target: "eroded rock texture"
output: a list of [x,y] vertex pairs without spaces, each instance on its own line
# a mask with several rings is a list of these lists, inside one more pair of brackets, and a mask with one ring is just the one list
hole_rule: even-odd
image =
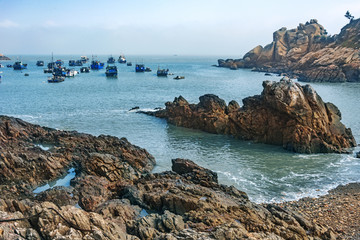
[[263,47],[259,45],[244,55],[243,59],[219,59],[218,63],[220,67],[225,67],[233,69],[242,68],[253,68],[259,71],[273,72],[278,73],[285,73],[297,78],[301,81],[316,82],[360,82],[360,59],[359,55],[360,39],[360,19],[354,20],[342,28],[339,35],[329,36],[323,26],[313,19],[305,24],[301,24],[295,29],[290,29],[282,28],[273,33],[273,42]]
[[282,80],[278,82],[264,81],[262,94],[243,99],[243,105],[241,109],[236,101],[231,101],[228,105],[217,96],[210,94],[201,96],[199,104],[190,104],[181,96],[170,102],[165,103],[166,109],[149,114],[164,118],[174,125],[197,129],[212,133],[229,134],[242,139],[283,146],[287,150],[303,153],[320,153],[343,152],[348,148],[356,146],[356,142],[350,130],[341,123],[341,114],[338,108],[331,103],[324,103],[321,98],[310,85],[303,86],[290,80]]

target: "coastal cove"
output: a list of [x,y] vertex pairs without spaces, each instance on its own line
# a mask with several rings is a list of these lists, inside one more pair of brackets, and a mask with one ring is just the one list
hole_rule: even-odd
[[[263,202],[294,200],[303,197],[321,195],[340,184],[359,182],[360,160],[353,154],[298,154],[285,151],[280,147],[237,140],[229,136],[216,135],[169,125],[164,121],[128,110],[138,105],[141,110],[164,107],[164,103],[182,94],[190,103],[197,103],[199,96],[209,93],[216,94],[227,102],[235,100],[241,104],[241,99],[261,93],[263,80],[279,81],[280,77],[274,75],[270,76],[244,69],[233,71],[223,68],[211,67],[219,57],[153,56],[126,56],[134,63],[139,60],[155,71],[158,66],[169,69],[173,74],[187,77],[181,80],[173,80],[171,76],[167,78],[157,78],[155,72],[136,74],[133,67],[118,64],[119,74],[117,79],[106,79],[104,70],[81,74],[62,83],[53,85],[46,82],[47,76],[35,63],[39,59],[50,62],[50,56],[24,56],[20,59],[29,66],[27,70],[19,71],[3,68],[3,80],[0,84],[0,114],[17,117],[32,123],[63,130],[74,130],[95,135],[104,134],[127,138],[131,143],[144,148],[155,157],[157,164],[152,172],[160,172],[170,169],[171,159],[179,157],[190,159],[199,165],[217,172],[220,183],[231,185],[247,193],[252,201]],[[325,102],[333,102],[342,112],[342,122],[351,129],[356,140],[360,143],[360,126],[357,109],[360,104],[360,83],[312,83],[311,85]],[[76,56],[57,56],[66,63]],[[108,56],[99,56],[99,60],[106,61]],[[12,61],[3,61],[2,64],[13,63]],[[359,146],[354,149],[359,152]],[[12,60],[17,56],[10,56]]]

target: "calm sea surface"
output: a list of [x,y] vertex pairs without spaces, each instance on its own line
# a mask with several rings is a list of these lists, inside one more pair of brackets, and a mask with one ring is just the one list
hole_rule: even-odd
[[[132,67],[117,63],[119,74],[118,78],[105,78],[105,70],[81,73],[73,78],[68,78],[62,83],[47,83],[47,74],[43,74],[43,67],[35,66],[36,60],[44,60],[46,64],[52,57],[48,56],[22,56],[21,60],[29,65],[27,70],[16,71],[11,68],[0,68],[2,79],[0,86],[0,114],[18,117],[29,122],[63,130],[74,130],[96,135],[103,134],[125,137],[132,143],[147,149],[156,159],[157,163],[154,173],[171,169],[171,159],[179,157],[191,159],[201,166],[217,171],[221,183],[232,185],[246,192],[254,202],[264,202],[292,200],[307,196],[317,196],[338,185],[360,180],[360,159],[355,158],[353,153],[349,155],[329,154],[298,154],[285,151],[280,147],[237,140],[229,136],[216,135],[170,125],[164,120],[129,111],[132,107],[138,106],[142,109],[152,109],[156,107],[164,107],[164,103],[182,94],[189,102],[197,103],[199,96],[211,92],[228,101],[233,100],[240,102],[245,97],[261,93],[263,80],[280,80],[278,76],[268,76],[248,70],[232,71],[228,69],[212,67],[220,57],[149,56],[127,56],[128,61],[133,62]],[[360,143],[360,123],[359,119],[360,93],[360,83],[350,83],[322,84],[311,84],[324,100],[334,103],[341,110],[343,123],[352,130],[358,143]],[[160,78],[155,75],[158,67],[169,68],[174,75],[186,76],[184,80],[174,80],[172,76]],[[134,73],[135,62],[142,63],[154,70],[148,73]],[[78,60],[80,56],[62,55],[53,58],[64,60],[66,67],[70,59]],[[14,60],[0,62],[5,65],[14,63],[16,56],[9,56]],[[98,56],[99,60],[106,62],[108,56]]]

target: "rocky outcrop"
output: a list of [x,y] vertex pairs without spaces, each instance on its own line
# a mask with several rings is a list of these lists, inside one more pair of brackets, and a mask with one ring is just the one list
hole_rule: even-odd
[[347,148],[356,146],[356,142],[350,130],[341,123],[341,114],[338,108],[330,103],[324,103],[321,98],[310,85],[303,86],[290,80],[282,80],[278,82],[264,81],[262,94],[243,99],[243,105],[241,109],[236,101],[231,101],[228,106],[223,99],[211,94],[201,96],[199,104],[190,104],[181,96],[170,102],[165,103],[166,109],[155,112],[149,114],[164,118],[174,125],[198,129],[212,133],[229,134],[242,139],[283,146],[287,150],[303,153],[318,153],[345,152]]
[[305,24],[301,24],[295,29],[288,30],[284,27],[273,33],[273,42],[264,47],[258,46],[246,53],[242,59],[226,59],[228,60],[219,59],[217,64],[221,67],[225,67],[233,69],[242,68],[253,68],[259,71],[273,72],[278,73],[286,73],[291,76],[296,77],[301,81],[322,82],[342,82],[347,81],[352,82],[356,82],[360,81],[360,59],[359,55],[360,39],[360,19],[352,21],[342,29],[339,35],[329,36],[323,26],[313,19]]
[[[0,145],[2,154],[0,160],[1,193],[0,200],[0,239],[112,239],[239,239],[243,238],[254,239],[335,239],[336,235],[331,229],[310,221],[299,214],[271,204],[262,206],[251,202],[245,193],[236,189],[219,184],[215,172],[201,167],[186,159],[172,159],[172,171],[153,174],[149,173],[154,161],[153,157],[144,150],[130,144],[126,140],[108,136],[95,137],[90,135],[44,128],[17,119],[2,116],[0,120]],[[76,177],[71,182],[71,187],[57,187],[35,195],[30,191],[38,184],[62,175],[70,165],[76,169]],[[229,107],[220,99],[209,96],[203,96],[201,108],[208,111],[215,108],[218,113],[224,110],[228,112],[235,111],[238,106],[234,101]],[[53,144],[50,149],[44,151],[40,145],[35,147],[34,143]],[[184,99],[178,98],[183,106],[187,104]],[[59,161],[52,160],[55,155]],[[16,173],[21,180],[16,179]]]
[[11,60],[11,59],[7,57],[2,54],[0,54],[0,60]]

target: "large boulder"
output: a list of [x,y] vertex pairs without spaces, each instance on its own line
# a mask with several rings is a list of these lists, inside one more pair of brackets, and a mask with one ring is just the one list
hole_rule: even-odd
[[166,118],[170,123],[180,126],[204,130],[211,133],[230,134],[242,139],[271,144],[280,145],[289,150],[302,153],[317,153],[346,152],[348,148],[356,146],[356,142],[350,130],[341,123],[341,115],[336,106],[330,103],[324,103],[321,98],[310,85],[303,86],[290,80],[282,80],[278,82],[265,81],[263,85],[264,89],[261,95],[244,98],[242,109],[234,100],[228,106],[217,96],[209,94],[200,97],[200,104],[188,104],[186,100],[181,100],[181,105],[177,97],[174,102],[166,102],[166,109],[151,114],[159,117]]

